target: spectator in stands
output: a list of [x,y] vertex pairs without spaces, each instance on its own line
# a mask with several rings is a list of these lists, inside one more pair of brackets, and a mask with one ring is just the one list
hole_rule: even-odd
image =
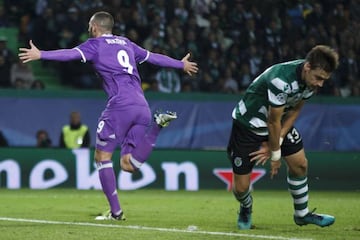
[[47,131],[43,129],[41,129],[36,132],[36,138],[37,142],[36,146],[40,148],[47,148],[52,146],[52,142],[51,139],[50,139]]
[[[93,6],[93,2],[94,3],[97,1],[88,0],[76,0],[74,1],[74,5],[81,13],[85,13],[91,10],[96,6]],[[99,7],[103,6],[102,5],[102,3],[100,0],[100,4]]]
[[[243,61],[250,62],[250,70],[253,75],[257,75],[260,71],[259,67],[269,46],[273,43],[274,62],[300,58],[315,44],[326,44],[336,49],[346,52],[349,47],[357,53],[360,51],[360,25],[359,20],[360,4],[359,0],[335,1],[284,1],[280,0],[266,1],[257,0],[249,1],[240,0],[228,1],[194,0],[188,1],[178,0],[174,1],[154,0],[125,1],[97,0],[55,1],[37,0],[39,10],[33,15],[34,6],[29,5],[31,1],[4,1],[4,8],[11,27],[19,23],[19,19],[31,19],[29,24],[19,24],[21,29],[30,29],[28,35],[20,40],[26,42],[31,36],[34,42],[47,49],[56,49],[61,44],[74,46],[69,42],[78,41],[74,28],[87,25],[87,20],[83,17],[90,14],[97,8],[114,9],[117,18],[115,32],[130,33],[129,38],[144,48],[153,49],[170,47],[179,51],[191,51],[194,59],[206,59],[209,49],[214,48],[221,49],[221,59],[225,62],[235,61],[239,70]],[[73,87],[76,81],[72,78],[79,69],[71,63],[67,65],[62,63],[58,68],[63,84],[67,84]],[[191,83],[193,90],[215,89],[219,79],[213,79],[211,86],[199,89],[200,81]],[[149,71],[148,67],[139,67],[140,75],[153,77],[154,71]],[[172,41],[181,35],[175,33],[182,32],[187,41]],[[10,87],[10,80],[3,77],[0,80],[0,86],[4,86],[3,82],[7,80]],[[207,68],[205,60],[199,68],[203,69]],[[232,52],[236,50],[240,53],[236,57]],[[182,83],[189,76],[181,76]],[[359,63],[359,54],[355,58]],[[175,23],[176,27],[170,27]],[[58,29],[62,29],[58,35]],[[270,23],[273,18],[274,24]],[[233,72],[235,78],[237,73]],[[234,44],[237,49],[233,49]]]
[[4,135],[0,129],[0,147],[5,147],[9,146],[8,142],[5,136]]
[[[170,38],[174,38],[177,44],[182,44],[184,40],[183,31],[181,27],[179,19],[173,18],[169,24],[166,29],[166,32],[167,38],[172,37]],[[183,55],[183,53],[180,54]],[[178,57],[177,55],[176,57]]]
[[264,35],[265,39],[265,46],[268,47],[275,49],[279,48],[282,42],[281,33],[280,28],[275,18],[272,18],[266,26]]
[[269,49],[266,49],[262,58],[262,61],[260,66],[260,70],[263,71],[269,67],[273,64],[278,63],[276,60],[274,50],[271,48],[267,48]]
[[137,21],[138,25],[142,27],[146,27],[147,26],[149,22],[147,14],[149,5],[147,0],[139,0],[141,1],[137,1],[136,6],[136,10],[138,14],[137,17],[138,15]]
[[45,85],[43,81],[39,80],[34,80],[34,81],[31,86],[30,88],[32,89],[43,90],[45,89]]
[[150,51],[154,51],[155,46],[156,47],[160,47],[164,46],[164,41],[163,37],[160,36],[160,32],[158,27],[153,27],[151,30],[151,34],[144,40],[143,44],[142,44],[145,49],[149,49]]
[[9,20],[7,16],[7,14],[3,6],[1,4],[0,7],[0,27],[9,27],[10,25]]
[[283,62],[290,61],[292,59],[293,53],[292,48],[287,42],[285,43],[280,46],[279,53],[279,62]]
[[[159,91],[165,93],[179,93],[181,90],[181,82],[179,74],[173,69],[171,68],[162,68],[155,74],[155,78],[157,82],[158,90]],[[162,54],[169,55],[167,51],[162,51]]]
[[82,125],[80,112],[75,111],[70,113],[70,120],[69,124],[64,126],[62,129],[60,137],[60,147],[63,148],[73,149],[90,147],[90,135],[89,130],[87,125],[83,124]]
[[201,55],[201,50],[199,42],[196,38],[196,32],[195,32],[192,30],[187,30],[186,34],[185,49],[186,49],[190,52],[191,52],[194,59],[199,59]]
[[28,89],[30,88],[35,78],[30,64],[25,64],[19,59],[17,62],[13,63],[11,67],[10,74],[11,83],[12,87],[19,89],[19,88]]
[[247,62],[243,62],[241,65],[240,69],[240,73],[237,79],[238,79],[239,85],[239,89],[242,94],[248,87],[252,81],[253,80],[253,76],[250,71],[250,67],[248,63]]
[[[303,36],[302,28],[298,26],[294,25],[291,18],[287,16],[287,17],[284,18],[282,22],[282,26],[280,29],[281,38],[283,43],[292,44],[297,40],[301,39],[305,36]],[[280,45],[280,46],[281,47],[283,44]],[[291,56],[290,60],[292,58]]]
[[337,31],[343,31],[348,26],[349,20],[348,15],[349,15],[346,10],[343,3],[341,2],[337,2],[334,9],[333,10],[330,14],[329,19],[328,21],[336,26]]
[[325,14],[324,14],[322,5],[318,2],[315,2],[312,6],[312,10],[306,17],[305,22],[308,29],[309,30],[312,28],[316,28],[319,24],[323,25],[326,24],[326,19]]
[[[153,0],[152,3],[149,8],[150,22],[151,20],[154,24],[156,18],[159,18],[156,20],[157,24],[161,25],[164,26],[159,28],[165,31],[165,26],[167,22],[167,13],[166,9],[165,0]],[[168,4],[173,4],[169,1],[167,1]]]
[[13,52],[7,47],[7,38],[3,36],[0,36],[0,83],[0,87],[9,87],[11,86],[10,77],[10,73],[11,67],[15,60]]
[[233,41],[233,40],[224,35],[224,31],[220,28],[219,23],[219,17],[215,15],[211,15],[210,18],[210,23],[209,27],[205,28],[202,34],[202,38],[205,40],[206,40],[208,36],[212,36],[212,40],[210,41],[218,43],[221,50],[222,51],[226,51],[231,45]]
[[160,15],[154,15],[152,19],[149,26],[151,28],[157,28],[158,30],[158,37],[162,38],[163,40],[166,36],[166,25],[164,21],[163,23],[163,20]]
[[16,89],[27,89],[26,85],[23,79],[17,78],[16,78],[13,84],[13,88]]
[[71,47],[79,43],[79,39],[80,35],[86,30],[85,23],[80,17],[80,13],[76,7],[70,7],[67,11],[67,15],[66,19],[61,27],[61,29],[60,34],[61,38],[59,42],[59,46],[62,48],[66,48]]
[[350,48],[350,49],[347,50],[346,55],[346,60],[345,64],[346,68],[346,73],[348,85],[351,95],[356,96],[360,96],[360,68],[359,63],[356,58],[356,55],[354,50]]
[[38,16],[32,21],[31,34],[32,40],[37,43],[40,47],[49,49],[53,49],[58,47],[58,43],[59,39],[58,30],[59,25],[55,16],[54,9],[50,7],[46,7],[45,9],[44,7],[43,13]]
[[207,58],[206,58],[204,63],[203,64],[203,70],[207,72],[208,73],[204,75],[211,78],[206,80],[208,80],[212,79],[211,82],[213,82],[213,86],[209,86],[211,90],[212,91],[216,91],[218,82],[217,81],[220,77],[222,73],[222,72],[225,68],[225,63],[221,60],[222,58],[222,54],[220,50],[221,49],[211,48],[208,52]]
[[239,44],[241,48],[247,48],[245,47],[252,45],[250,44],[261,45],[263,44],[263,34],[261,30],[262,29],[257,28],[256,25],[255,20],[252,18],[250,18],[246,20],[245,26],[244,28],[240,30],[240,34],[238,38]]
[[245,29],[246,20],[252,17],[251,13],[246,10],[244,5],[242,1],[235,1],[235,4],[231,10],[230,9],[229,15],[231,34],[233,38],[235,38],[239,37],[241,33],[240,34],[241,29]]
[[350,16],[353,21],[360,22],[360,0],[350,0],[349,8],[350,14]]
[[177,18],[180,22],[180,26],[181,24],[182,26],[186,23],[188,19],[189,13],[188,9],[187,9],[185,4],[185,0],[177,0],[175,3],[174,10],[173,14],[174,14],[176,20]]
[[253,44],[249,46],[248,52],[246,58],[247,60],[248,58],[250,69],[250,73],[254,76],[258,75],[261,69],[262,59],[262,58],[260,50],[261,48]]
[[238,82],[234,79],[231,66],[227,66],[224,72],[223,77],[224,81],[223,86],[223,92],[226,93],[235,94],[239,92],[239,87]]
[[289,7],[286,9],[286,13],[288,17],[289,16],[294,26],[297,27],[302,28],[304,25],[304,16],[303,14],[304,6],[302,2],[303,1],[289,1],[288,3]]

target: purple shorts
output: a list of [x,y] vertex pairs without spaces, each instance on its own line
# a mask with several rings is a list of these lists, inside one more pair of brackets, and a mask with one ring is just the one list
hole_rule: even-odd
[[123,155],[131,152],[132,148],[136,146],[139,141],[143,139],[147,130],[151,124],[151,112],[148,106],[131,106],[121,109],[105,109],[102,114],[98,121],[98,124],[96,136],[96,149],[107,152],[113,152],[119,145],[121,148],[121,155]]

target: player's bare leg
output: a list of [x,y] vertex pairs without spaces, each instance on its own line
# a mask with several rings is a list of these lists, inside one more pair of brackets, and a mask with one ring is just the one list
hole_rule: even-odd
[[323,227],[328,226],[334,223],[335,219],[333,216],[321,214],[316,214],[308,211],[308,195],[307,172],[307,168],[308,164],[305,156],[304,149],[303,149],[291,155],[284,157],[288,167],[288,176],[287,180],[290,192],[293,198],[295,214],[294,212],[294,220],[296,224],[302,226],[302,225],[313,224]]
[[250,190],[250,177],[251,173],[243,175],[235,174],[234,172],[233,177],[233,193],[235,197],[240,203],[240,210],[238,216],[237,224],[239,229],[250,229],[252,224],[251,218],[252,208],[252,198]]
[[302,149],[296,153],[293,154],[285,157],[284,158],[287,164],[288,168],[288,175],[295,177],[302,177],[307,175],[307,170],[308,166],[307,159],[306,160],[304,149]]
[[117,192],[116,181],[115,174],[113,168],[113,164],[111,160],[112,156],[112,153],[103,151],[96,149],[95,152],[95,159],[103,192],[106,196],[110,206],[110,210],[104,214],[95,218],[97,220],[125,220],[125,217],[119,203]]
[[161,129],[168,126],[171,121],[177,118],[176,112],[165,111],[167,112],[156,112],[154,115],[154,120],[156,124],[151,125],[150,128],[145,130],[143,125],[133,126],[130,130],[128,134],[130,134],[138,136],[139,141],[134,144],[129,144],[124,146],[125,152],[121,157],[120,162],[121,169],[127,172],[133,173],[138,170],[141,166],[147,159],[152,151],[159,133]]
[[131,159],[132,157],[130,153],[128,154],[126,154],[121,157],[120,161],[120,165],[122,170],[128,172],[133,173],[138,169],[136,168],[135,168],[131,162]]

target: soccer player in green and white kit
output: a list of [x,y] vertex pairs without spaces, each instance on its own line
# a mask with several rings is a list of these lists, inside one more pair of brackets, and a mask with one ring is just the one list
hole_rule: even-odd
[[250,176],[254,165],[263,164],[270,158],[271,162],[271,178],[276,175],[281,164],[280,158],[283,157],[288,167],[288,175],[287,179],[289,190],[293,199],[294,209],[294,220],[297,225],[315,224],[322,227],[332,225],[336,219],[332,216],[308,211],[307,161],[304,151],[301,136],[293,125],[305,101],[313,95],[318,87],[322,87],[325,81],[329,80],[331,73],[338,67],[338,54],[332,49],[323,45],[318,45],[313,48],[304,59],[277,64],[270,67],[261,74],[251,83],[243,97],[233,110],[232,115],[233,121],[231,133],[227,149],[228,157],[232,164],[234,174],[233,185],[233,192],[235,197],[240,203],[240,209],[237,224],[239,229],[250,229],[252,224],[251,214],[253,201],[250,190]]

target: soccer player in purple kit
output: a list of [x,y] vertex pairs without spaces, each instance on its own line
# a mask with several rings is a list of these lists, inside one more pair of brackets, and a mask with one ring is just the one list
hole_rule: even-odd
[[121,146],[121,154],[120,165],[122,170],[132,173],[136,171],[149,157],[161,128],[166,127],[172,119],[177,118],[176,113],[168,112],[154,114],[156,124],[152,123],[151,112],[141,87],[141,81],[136,64],[146,62],[163,67],[169,67],[179,69],[190,75],[197,73],[198,68],[196,63],[189,61],[190,54],[188,54],[180,61],[161,54],[153,53],[139,46],[125,37],[112,35],[114,20],[111,14],[102,11],[96,13],[90,18],[88,31],[90,35],[89,39],[78,46],[71,49],[63,49],[48,51],[39,50],[30,40],[30,48],[20,48],[19,58],[25,63],[38,59],[62,61],[80,60],[84,62],[91,62],[98,74],[103,80],[103,88],[108,97],[107,104],[98,121],[96,141],[95,159],[103,191],[106,196],[110,206],[110,211],[94,219],[99,220],[126,220],[118,199],[115,175],[112,162],[112,155],[117,146]]

